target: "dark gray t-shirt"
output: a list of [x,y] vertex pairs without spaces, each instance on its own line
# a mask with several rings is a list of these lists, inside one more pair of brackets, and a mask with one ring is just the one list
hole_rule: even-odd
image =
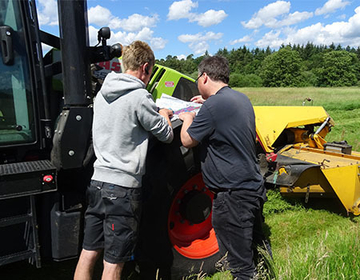
[[252,105],[247,96],[228,87],[224,87],[215,94],[208,98],[201,108],[198,114],[187,131],[191,137],[201,143],[202,154],[201,159],[203,178],[206,185],[211,188],[245,189],[252,190],[257,190],[262,183],[262,178],[256,156],[256,136],[254,111]]

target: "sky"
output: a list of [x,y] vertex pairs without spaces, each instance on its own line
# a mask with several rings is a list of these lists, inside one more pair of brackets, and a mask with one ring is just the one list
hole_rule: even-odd
[[[157,59],[166,59],[167,55],[175,56],[179,59],[185,59],[190,55],[197,57],[202,55],[207,51],[211,56],[221,49],[233,50],[245,46],[251,49],[260,48],[265,49],[269,46],[272,50],[277,50],[281,45],[294,44],[306,45],[309,41],[316,45],[328,45],[332,44],[360,48],[360,0],[294,0],[284,1],[262,0],[184,0],[180,1],[158,0],[87,0],[90,46],[97,45],[97,32],[103,25],[111,28],[111,37],[107,44],[120,43],[125,46],[136,40],[141,40],[147,42],[153,50]],[[37,0],[38,17],[41,29],[55,35],[59,34],[57,7],[56,0]]]

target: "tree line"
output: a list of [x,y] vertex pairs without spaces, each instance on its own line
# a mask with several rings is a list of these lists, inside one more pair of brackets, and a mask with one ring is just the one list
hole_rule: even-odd
[[[358,48],[337,46],[333,44],[329,46],[318,46],[308,42],[306,45],[282,45],[277,52],[269,48],[263,49],[258,48],[250,49],[245,46],[230,51],[225,48],[217,51],[216,55],[221,55],[228,59],[231,72],[229,86],[234,87],[305,87],[309,86],[322,87],[331,87],[360,86],[360,45]],[[197,77],[197,67],[203,58],[209,55],[206,51],[205,55],[196,58],[191,54],[185,59],[179,59],[175,56],[168,55],[165,59],[156,60],[158,64],[172,68],[193,78]]]

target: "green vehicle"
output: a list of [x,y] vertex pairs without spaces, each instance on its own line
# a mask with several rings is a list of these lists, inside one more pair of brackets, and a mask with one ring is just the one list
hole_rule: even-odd
[[162,94],[166,94],[184,100],[188,101],[194,96],[199,94],[197,87],[193,79],[179,72],[167,67],[156,64],[158,65],[154,65],[152,76],[148,85],[147,88],[150,93],[152,93],[154,100],[160,98]]

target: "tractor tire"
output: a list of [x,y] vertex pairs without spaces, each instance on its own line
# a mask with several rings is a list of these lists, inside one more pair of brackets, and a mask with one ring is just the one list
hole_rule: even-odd
[[215,270],[215,264],[220,258],[218,247],[214,231],[211,224],[211,212],[213,195],[204,185],[200,171],[199,149],[187,149],[182,146],[180,139],[180,126],[174,126],[174,141],[170,144],[165,144],[150,138],[147,162],[147,170],[143,180],[143,195],[144,199],[138,246],[135,257],[139,266],[141,279],[183,279],[186,275],[213,274]]

